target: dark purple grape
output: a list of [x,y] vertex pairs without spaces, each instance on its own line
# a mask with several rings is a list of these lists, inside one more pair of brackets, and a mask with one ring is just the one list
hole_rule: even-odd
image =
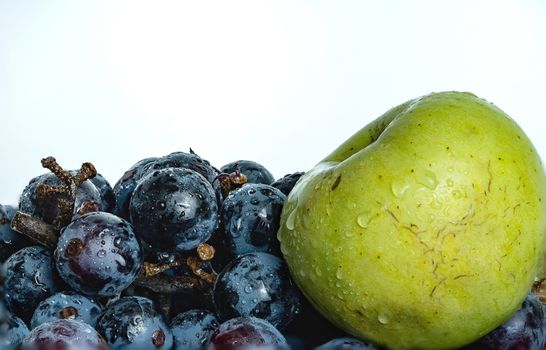
[[203,349],[214,331],[218,328],[220,324],[216,317],[211,311],[199,309],[193,309],[179,314],[173,318],[170,325],[174,338],[174,346],[173,350],[199,350]]
[[4,206],[0,204],[0,263],[6,260],[10,256],[17,251],[26,246],[31,245],[31,242],[24,236],[12,230],[10,226],[12,219],[15,214],[17,210],[15,207],[7,205]]
[[168,155],[162,157],[156,160],[145,167],[143,176],[156,170],[159,170],[167,168],[179,168],[192,170],[203,176],[212,186],[215,192],[216,198],[218,203],[221,203],[222,197],[222,193],[220,184],[217,178],[219,174],[218,170],[211,166],[209,162],[196,154],[190,149],[190,153],[182,152],[174,152]]
[[166,350],[170,350],[173,345],[173,335],[163,316],[157,313],[155,309],[152,301],[146,298],[133,296],[135,297],[125,297],[108,305],[105,311],[97,323],[97,331],[104,336],[111,350],[125,349],[136,350],[149,350],[153,349]]
[[141,180],[135,189],[132,196],[130,206],[131,219],[137,234],[154,248],[181,251],[195,249],[199,244],[208,240],[218,225],[218,207],[215,193],[210,183],[201,175],[193,170],[181,168],[166,168],[150,172]]
[[116,215],[127,220],[130,220],[129,206],[131,197],[134,190],[143,174],[145,166],[159,158],[156,157],[149,157],[141,160],[135,164],[128,170],[123,175],[114,186],[113,190],[116,204],[114,212]]
[[30,323],[31,329],[35,328],[44,323],[59,319],[71,319],[86,323],[95,328],[98,317],[102,314],[102,307],[94,300],[82,295],[71,292],[60,292],[49,297],[39,304],[34,313]]
[[56,265],[60,275],[75,291],[92,296],[110,296],[120,293],[134,281],[142,266],[142,255],[140,246],[130,224],[126,221],[112,214],[104,212],[91,212],[75,220],[62,230],[55,254]]
[[4,310],[0,310],[0,349],[5,350],[14,350],[18,349],[23,340],[29,333],[29,331],[25,323],[19,318],[15,316],[10,314]]
[[229,263],[219,275],[214,286],[214,301],[216,312],[221,320],[225,320],[241,316],[251,316],[265,319],[275,327],[282,328],[286,327],[299,311],[300,305],[300,293],[291,279],[285,262],[278,257],[265,253],[251,253],[242,256]]
[[289,341],[296,338],[299,343],[303,343],[302,347],[305,349],[311,349],[322,344],[327,342],[332,339],[347,337],[348,335],[336,327],[319,313],[309,302],[306,298],[301,298],[300,312],[288,326],[282,331]]
[[296,172],[294,173],[288,174],[272,183],[271,186],[277,188],[287,196],[288,196],[290,192],[295,185],[296,183],[303,174],[304,176],[304,172]]
[[97,173],[95,177],[91,178],[90,180],[95,186],[99,192],[102,203],[101,207],[103,211],[109,212],[113,212],[115,208],[116,200],[113,189],[110,184],[101,174]]
[[[48,185],[55,186],[63,185],[62,181],[56,177],[53,173],[47,173],[32,179],[23,191],[19,204],[19,210],[23,212],[39,218],[52,225],[55,219],[59,216],[59,202],[63,200],[71,201],[67,194],[63,193],[50,194],[46,197],[41,197],[37,192],[37,186],[41,183]],[[76,189],[74,207],[74,215],[78,217],[78,212],[86,205],[93,204],[97,210],[102,210],[102,202],[100,194],[98,190],[90,180],[86,180]],[[72,175],[76,172],[71,171]]]
[[521,349],[530,350],[543,350],[546,344],[546,330],[545,307],[537,298],[534,294],[529,294],[522,304],[520,309],[504,323],[480,339],[464,348],[468,350],[517,350]]
[[305,342],[301,337],[294,335],[288,335],[284,334],[290,350],[305,350],[308,348],[305,346]]
[[374,345],[370,343],[364,342],[354,338],[350,338],[340,338],[334,339],[318,347],[314,348],[314,350],[378,350],[379,348]]
[[287,349],[288,345],[284,337],[275,327],[265,320],[253,317],[239,317],[223,322],[212,335],[207,345],[206,350],[228,350],[273,349],[277,350],[283,349]]
[[247,253],[258,252],[265,252],[280,256],[279,242],[276,236],[279,226],[280,217],[286,197],[280,190],[268,185],[250,183],[231,191],[222,204],[221,213],[221,221],[225,231],[224,235],[219,237],[221,241],[218,247],[219,251],[230,259]]
[[188,153],[184,152],[174,152],[156,160],[144,169],[148,173],[167,168],[183,168],[192,170],[200,174],[212,184],[219,173],[215,168],[211,166],[209,162],[192,152]]
[[87,324],[73,320],[62,319],[45,323],[33,329],[25,339],[22,344],[21,350],[107,350],[108,348],[104,340],[97,332],[94,328]]
[[262,165],[256,162],[247,160],[239,160],[227,164],[221,167],[220,171],[223,173],[231,173],[239,171],[247,177],[247,183],[257,183],[271,185],[275,180],[272,174]]
[[6,305],[11,312],[18,316],[26,322],[29,322],[37,305],[43,300],[59,290],[62,286],[55,273],[52,256],[50,252],[41,246],[30,246],[21,249],[8,258],[6,262],[6,275],[4,283]]

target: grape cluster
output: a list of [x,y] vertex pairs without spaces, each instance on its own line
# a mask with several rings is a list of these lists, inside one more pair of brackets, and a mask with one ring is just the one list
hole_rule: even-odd
[[[42,160],[42,165],[50,171],[32,179],[22,192],[18,207],[0,204],[0,349],[16,350],[71,349],[95,350],[120,349],[204,350],[279,349],[305,350],[380,349],[378,345],[352,338],[332,325],[313,308],[293,282],[276,238],[283,204],[303,172],[295,172],[276,180],[266,168],[253,161],[239,160],[217,168],[190,150],[141,160],[128,169],[113,186],[87,162],[80,169],[66,171],[51,157]],[[518,312],[504,324],[470,345],[466,349],[543,349],[546,342],[545,306],[531,293]]]

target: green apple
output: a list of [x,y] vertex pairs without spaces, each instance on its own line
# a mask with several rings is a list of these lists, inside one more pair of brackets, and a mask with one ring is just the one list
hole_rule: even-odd
[[470,93],[441,92],[411,100],[392,109],[356,133],[299,180],[285,203],[278,235],[283,253],[295,281],[314,306],[332,322],[354,336],[371,340],[393,349],[448,349],[460,347],[487,333],[508,318],[521,304],[536,277],[541,274],[546,232],[546,179],[539,155],[520,127],[500,109]]

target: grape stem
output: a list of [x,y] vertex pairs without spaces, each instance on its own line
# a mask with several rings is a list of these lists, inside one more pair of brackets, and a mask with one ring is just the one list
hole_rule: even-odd
[[140,276],[135,280],[134,285],[144,287],[156,293],[181,293],[195,291],[196,288],[200,289],[204,289],[208,286],[206,282],[194,276],[175,276],[169,277],[162,275],[157,275],[153,276],[147,277]]
[[[37,194],[39,199],[44,200],[55,194],[65,194],[68,200],[62,199],[58,199],[59,214],[53,223],[59,229],[69,224],[73,215],[77,188],[85,181],[95,177],[97,173],[96,169],[92,163],[86,162],[82,164],[79,170],[73,175],[68,171],[65,170],[59,165],[54,157],[51,156],[41,159],[42,166],[50,171],[65,184],[60,186],[49,185],[41,183],[37,185]],[[80,215],[88,212],[93,211],[92,203],[86,203]]]
[[11,223],[11,228],[15,231],[26,236],[49,249],[54,249],[56,248],[59,235],[59,231],[55,226],[48,224],[42,220],[25,213],[17,211],[14,216]]
[[224,196],[228,196],[229,192],[244,185],[248,180],[247,176],[242,173],[238,169],[231,173],[221,173],[216,177],[214,181],[218,180],[220,184],[221,189]]

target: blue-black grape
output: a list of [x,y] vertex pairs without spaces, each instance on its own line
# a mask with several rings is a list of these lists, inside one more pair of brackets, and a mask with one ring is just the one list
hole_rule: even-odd
[[160,158],[145,166],[143,173],[145,175],[151,172],[167,168],[180,168],[193,170],[203,176],[213,187],[218,203],[220,203],[222,199],[222,195],[221,186],[217,178],[219,171],[215,168],[206,160],[202,158],[190,150],[190,153],[182,152],[174,152]]
[[170,325],[174,338],[174,350],[202,350],[214,331],[218,328],[220,324],[215,315],[210,310],[194,309],[179,314],[173,318]]
[[134,281],[143,264],[141,248],[131,226],[127,221],[112,214],[104,212],[91,212],[71,222],[67,227],[62,230],[55,253],[56,265],[60,275],[75,291],[92,296],[110,296],[120,293]]
[[45,323],[33,329],[25,339],[22,344],[21,350],[107,350],[108,348],[106,343],[93,327],[85,323],[73,320],[61,319]]
[[24,338],[29,334],[29,330],[24,322],[19,318],[15,316],[10,314],[4,310],[0,310],[0,349],[5,350],[14,350],[18,349]]
[[279,243],[276,236],[279,226],[280,217],[286,197],[281,191],[269,185],[249,183],[230,192],[224,201],[221,210],[221,221],[225,232],[221,239],[222,243],[217,248],[230,258],[253,252],[265,252],[280,256]]
[[311,349],[327,342],[332,339],[348,337],[347,334],[336,327],[316,310],[306,298],[301,298],[300,312],[288,326],[283,331],[284,334],[290,342],[295,338],[298,343],[303,343],[303,349]]
[[275,327],[265,320],[254,317],[239,317],[225,321],[221,324],[212,335],[206,346],[206,350],[242,350],[259,349],[263,350],[268,349],[274,350],[287,349],[288,345],[285,338]]
[[299,311],[301,299],[299,291],[291,279],[286,263],[278,257],[265,253],[249,253],[234,260],[227,265],[219,275],[214,286],[214,301],[216,313],[222,321],[235,317],[244,316],[251,316],[264,319],[280,329],[286,327]]
[[231,173],[239,171],[247,177],[247,182],[249,183],[272,184],[275,180],[272,174],[262,165],[256,162],[248,160],[239,160],[227,164],[221,167],[220,170],[223,173]]
[[141,160],[135,164],[128,170],[124,174],[116,183],[113,188],[115,199],[115,207],[114,214],[129,221],[130,217],[129,206],[131,197],[133,192],[144,172],[145,167],[152,162],[158,159],[157,157],[149,157]]
[[41,246],[30,246],[21,249],[8,258],[6,262],[6,275],[4,283],[6,305],[11,312],[18,316],[28,323],[37,305],[43,300],[59,290],[62,286],[55,273],[53,260],[50,252]]
[[16,211],[15,207],[7,205],[4,206],[0,204],[0,263],[6,260],[10,256],[17,251],[26,246],[31,245],[30,241],[22,235],[12,230],[10,226],[14,215]]
[[132,196],[130,206],[131,219],[137,234],[145,241],[155,248],[183,251],[193,249],[210,238],[211,235],[218,225],[218,208],[216,196],[211,184],[201,175],[193,170],[182,168],[167,168],[150,172],[141,180],[135,189]]
[[521,308],[504,323],[483,337],[465,348],[468,350],[514,350],[518,349],[533,350],[543,350],[546,344],[546,330],[545,307],[538,299],[535,295],[531,293],[527,297],[522,304]]
[[90,326],[95,327],[98,318],[102,312],[102,306],[92,299],[82,295],[71,292],[60,292],[49,297],[40,303],[34,312],[33,316],[30,323],[31,330],[44,323],[59,319],[72,319],[89,324]]
[[148,350],[152,349],[169,350],[173,347],[173,335],[163,316],[157,313],[151,300],[143,297],[132,296],[134,297],[124,297],[108,305],[102,316],[99,319],[97,323],[97,331],[103,335],[109,345],[111,350],[119,350],[123,349],[132,350]]
[[148,173],[157,170],[168,168],[186,168],[195,171],[201,175],[211,183],[213,183],[219,173],[215,168],[211,166],[209,162],[192,152],[191,153],[181,152],[174,152],[170,154],[157,159],[146,167],[145,171]]
[[[59,205],[60,201],[71,201],[67,193],[51,193],[45,197],[40,195],[37,190],[37,186],[41,183],[52,186],[60,186],[64,183],[52,173],[47,173],[33,178],[25,188],[20,198],[19,207],[20,211],[41,219],[50,224],[54,224],[55,220],[60,214]],[[100,192],[90,180],[86,180],[80,184],[75,191],[74,206],[74,215],[77,216],[80,209],[85,205],[89,203],[93,204],[97,210],[102,210],[102,202]],[[72,170],[71,174],[76,174]]]
[[272,183],[271,186],[277,188],[287,196],[288,196],[291,191],[301,176],[304,175],[304,172],[296,172],[294,173],[288,174]]
[[354,338],[350,338],[346,337],[347,338],[340,338],[334,339],[326,343],[314,348],[314,350],[378,350],[379,348],[372,344],[367,342],[364,342]]
[[110,184],[101,174],[97,173],[95,177],[91,178],[90,180],[99,192],[102,204],[101,207],[103,211],[109,212],[113,212],[115,208],[116,202],[116,198],[112,187]]

